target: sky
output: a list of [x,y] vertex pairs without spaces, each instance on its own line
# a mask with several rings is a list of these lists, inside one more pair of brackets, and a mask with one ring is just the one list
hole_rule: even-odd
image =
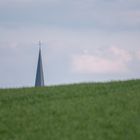
[[87,82],[112,81],[116,80],[139,79],[140,77],[140,0],[0,0],[0,88],[19,87],[26,87],[34,86],[35,80],[39,47],[38,43],[40,39],[42,43],[42,57],[44,73],[45,85],[55,85],[72,83]]

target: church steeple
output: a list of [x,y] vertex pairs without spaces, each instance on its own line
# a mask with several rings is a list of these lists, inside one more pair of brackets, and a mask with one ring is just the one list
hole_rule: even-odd
[[36,74],[35,87],[39,87],[44,86],[44,80],[43,67],[42,62],[41,49],[41,43],[39,40],[39,54],[38,61]]

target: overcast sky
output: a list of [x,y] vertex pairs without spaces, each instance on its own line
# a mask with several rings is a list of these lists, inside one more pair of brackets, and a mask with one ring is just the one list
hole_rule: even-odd
[[15,87],[34,86],[37,63],[38,55],[38,41],[42,40],[42,52],[45,83],[47,85],[63,84],[67,83],[84,82],[92,82],[103,81],[118,80],[140,78],[140,0],[0,0],[0,88],[11,87]]

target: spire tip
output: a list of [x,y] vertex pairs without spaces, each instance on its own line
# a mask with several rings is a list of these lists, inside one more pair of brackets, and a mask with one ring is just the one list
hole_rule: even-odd
[[39,39],[39,47],[41,50],[41,41]]

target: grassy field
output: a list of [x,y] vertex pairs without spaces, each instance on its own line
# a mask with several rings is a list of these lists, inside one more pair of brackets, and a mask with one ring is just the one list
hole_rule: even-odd
[[74,84],[73,85],[57,86],[38,88],[8,89],[0,89],[0,140],[139,140],[140,138],[140,80],[132,80],[130,81],[120,82],[98,83]]

